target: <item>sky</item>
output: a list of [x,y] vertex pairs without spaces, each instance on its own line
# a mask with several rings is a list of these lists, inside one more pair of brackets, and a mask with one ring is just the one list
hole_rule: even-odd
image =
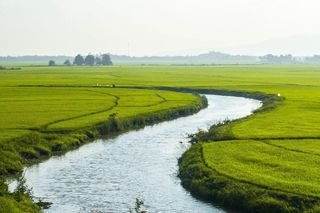
[[320,0],[314,0],[89,0],[0,0],[0,55],[74,55],[78,53],[85,54],[91,53],[96,54],[103,53],[122,54],[134,56],[195,54],[212,50],[227,52],[233,54],[247,54],[258,55],[270,53],[278,54],[287,53],[298,55],[305,55],[320,54]]

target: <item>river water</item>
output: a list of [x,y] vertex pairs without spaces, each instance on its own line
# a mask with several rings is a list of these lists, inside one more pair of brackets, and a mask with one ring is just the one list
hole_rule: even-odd
[[[208,108],[204,109],[197,114],[158,124],[135,131],[131,131],[111,139],[98,140],[92,143],[83,146],[62,156],[53,157],[44,162],[25,169],[25,176],[28,186],[32,187],[35,197],[40,197],[53,203],[52,207],[44,212],[52,213],[97,212],[109,213],[116,212],[126,212],[134,206],[136,197],[142,198],[149,212],[192,213],[225,212],[219,208],[198,200],[193,197],[180,185],[180,181],[177,175],[178,168],[177,163],[178,159],[189,147],[187,135],[195,133],[200,129],[205,129],[220,121],[240,118],[250,115],[252,111],[262,106],[260,101],[245,98],[211,95],[206,95],[209,103]],[[15,187],[13,182],[9,188]]]

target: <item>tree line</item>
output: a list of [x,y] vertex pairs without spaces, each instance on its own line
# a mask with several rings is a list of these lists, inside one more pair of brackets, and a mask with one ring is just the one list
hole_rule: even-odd
[[267,54],[267,55],[259,57],[260,61],[264,63],[271,63],[275,64],[288,63],[292,63],[296,62],[296,58],[294,57],[290,54],[277,56],[278,55]]
[[[97,56],[92,55],[90,54],[84,57],[82,55],[78,54],[74,59],[72,63],[71,62],[69,59],[65,60],[63,64],[66,66],[71,66],[72,64],[78,66],[86,65],[89,66],[108,66],[113,65],[109,54],[104,54]],[[48,65],[51,66],[55,66],[56,64],[54,60],[50,60]]]

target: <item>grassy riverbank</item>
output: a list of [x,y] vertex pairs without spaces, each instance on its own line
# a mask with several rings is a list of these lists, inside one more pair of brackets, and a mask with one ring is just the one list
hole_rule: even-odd
[[[1,167],[4,174],[18,171],[21,166],[21,159],[28,159],[32,161],[42,155],[49,156],[52,150],[59,152],[67,150],[99,135],[89,128],[107,119],[109,126],[114,120],[113,114],[117,119],[132,118],[138,115],[185,106],[196,100],[194,96],[155,90],[138,90],[131,87],[166,89],[179,88],[179,91],[193,90],[218,94],[244,96],[263,100],[264,106],[256,115],[212,129],[207,133],[202,131],[195,140],[199,143],[186,153],[180,162],[180,175],[186,188],[214,202],[219,202],[223,205],[251,212],[268,212],[305,211],[316,212],[320,194],[317,190],[320,185],[318,179],[316,166],[320,158],[318,151],[320,147],[320,116],[319,112],[320,102],[320,68],[316,66],[215,66],[211,67],[143,66],[86,67],[23,67],[18,71],[0,71],[1,106],[2,112],[0,141],[2,146]],[[23,137],[27,135],[32,138],[25,138],[23,146],[13,138]],[[11,165],[12,171],[7,169],[4,165]],[[20,150],[17,155],[12,155],[13,151]],[[110,128],[105,128],[104,134],[109,132]],[[112,110],[117,103],[118,109]],[[114,84],[117,88],[109,88]],[[10,158],[14,159],[9,163]]]
[[[258,110],[255,115],[241,120],[212,127],[206,132],[201,131],[193,137],[194,146],[179,160],[180,176],[183,186],[197,196],[223,206],[245,212],[320,212],[320,194],[318,190],[320,186],[319,175],[320,150],[319,119],[320,87],[305,80],[310,77],[306,71],[306,76],[297,78],[295,84],[279,83],[272,86],[261,85],[239,86],[238,91],[261,91],[265,93],[274,94],[275,99],[265,102],[264,109]],[[288,78],[296,72],[300,73],[304,72],[295,70],[288,73]],[[313,75],[320,77],[320,71],[314,71]],[[285,96],[282,101],[275,98]],[[261,73],[256,72],[258,77]]]
[[[158,90],[115,88],[110,81],[108,85],[93,84],[89,86],[79,85],[55,86],[29,85],[30,80],[25,80],[31,75],[33,80],[46,73],[40,71],[36,74],[22,71],[21,73],[9,72],[0,73],[2,79],[12,79],[17,82],[11,85],[10,80],[0,80],[0,104],[1,108],[0,133],[0,173],[2,177],[19,173],[25,164],[36,163],[53,155],[60,154],[100,137],[145,126],[151,124],[184,116],[194,113],[206,106],[206,100],[196,95]],[[0,212],[38,212],[37,207],[25,196],[20,196],[18,200],[14,194],[8,192],[6,184],[0,181],[2,186],[0,192]],[[68,73],[59,73],[59,79],[68,78]],[[51,83],[59,84],[61,80],[57,79]],[[75,72],[72,80],[77,78]]]
[[78,88],[57,88],[27,87],[23,88],[19,87],[9,88],[2,88],[1,99],[2,111],[0,112],[2,119],[0,123],[0,133],[1,131],[0,143],[2,147],[1,154],[0,175],[6,175],[11,174],[21,171],[23,163],[31,162],[40,158],[50,156],[56,152],[62,152],[78,146],[101,135],[106,135],[112,132],[121,131],[135,128],[165,120],[174,118],[192,113],[198,110],[202,107],[200,100],[197,96],[186,94],[163,91],[107,88],[92,88],[88,89]]

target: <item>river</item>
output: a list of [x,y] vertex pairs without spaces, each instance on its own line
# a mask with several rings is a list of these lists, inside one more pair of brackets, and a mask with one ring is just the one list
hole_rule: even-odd
[[[135,131],[131,131],[110,139],[102,139],[83,146],[62,156],[53,157],[46,161],[25,169],[25,176],[28,186],[32,187],[35,197],[40,197],[53,203],[52,207],[44,212],[56,213],[69,212],[94,212],[98,213],[125,212],[134,206],[136,197],[142,198],[149,212],[191,213],[198,212],[202,213],[211,212],[224,212],[223,210],[210,204],[200,201],[193,197],[180,185],[180,181],[177,175],[178,168],[177,163],[179,157],[187,150],[190,145],[187,138],[188,134],[196,133],[200,129],[206,129],[219,121],[237,119],[250,115],[253,111],[261,106],[261,102],[256,100],[237,97],[210,95],[206,95],[209,104],[208,108],[202,110],[196,114],[170,121],[164,122]],[[13,182],[9,188],[15,187]]]

